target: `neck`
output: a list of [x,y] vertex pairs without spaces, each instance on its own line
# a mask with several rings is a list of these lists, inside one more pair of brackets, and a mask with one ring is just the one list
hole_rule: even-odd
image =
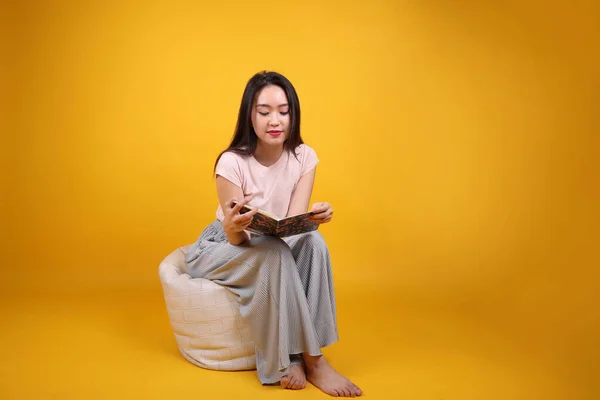
[[282,154],[284,150],[283,146],[266,146],[260,142],[259,142],[256,149],[254,153],[254,158],[261,164],[268,167],[274,164],[278,161]]

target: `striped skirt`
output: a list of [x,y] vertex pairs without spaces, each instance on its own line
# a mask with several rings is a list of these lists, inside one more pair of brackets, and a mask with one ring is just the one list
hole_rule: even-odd
[[216,220],[203,231],[186,256],[187,273],[193,278],[206,278],[222,286],[236,295],[242,317],[249,325],[256,350],[256,363],[259,380],[263,384],[278,383],[291,364],[302,363],[301,353],[306,352],[311,355],[321,355],[321,348],[331,345],[338,340],[335,300],[330,256],[323,237],[318,231],[297,235],[283,239],[267,236],[252,235],[250,242],[237,246],[229,244],[220,221]]

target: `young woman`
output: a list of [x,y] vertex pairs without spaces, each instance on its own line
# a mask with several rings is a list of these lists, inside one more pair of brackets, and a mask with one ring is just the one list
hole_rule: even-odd
[[[293,236],[283,239],[252,234],[245,230],[259,208],[281,217],[305,213],[309,208],[318,158],[313,149],[303,143],[300,133],[300,106],[296,91],[287,78],[275,72],[260,72],[249,80],[243,94],[234,136],[230,146],[220,154],[215,163],[216,188],[219,200],[215,221],[205,228],[186,256],[187,273],[194,277],[209,279],[225,287],[237,296],[242,317],[249,323],[255,347],[258,377],[262,384],[279,384],[286,389],[303,389],[308,381],[332,396],[354,397],[363,394],[359,388],[332,368],[323,356],[321,349],[338,341],[335,301],[330,256],[322,235],[316,231]],[[309,209],[315,213],[312,218],[321,224],[331,222],[333,210],[329,203],[316,203]],[[241,207],[247,204],[253,208],[252,212],[240,213]]]

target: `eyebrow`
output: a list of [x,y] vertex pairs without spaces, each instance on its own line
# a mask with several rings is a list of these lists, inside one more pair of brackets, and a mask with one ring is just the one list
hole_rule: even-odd
[[[270,105],[266,104],[257,104],[256,107],[270,107]],[[290,106],[286,103],[283,103],[285,104],[281,104],[277,107]]]

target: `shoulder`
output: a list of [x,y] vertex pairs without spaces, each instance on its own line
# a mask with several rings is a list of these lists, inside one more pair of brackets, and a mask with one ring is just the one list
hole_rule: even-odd
[[297,156],[300,161],[309,159],[313,158],[317,158],[317,155],[315,150],[310,146],[306,144],[300,144],[295,150],[295,152]]
[[313,169],[319,162],[316,152],[312,147],[306,144],[300,144],[295,150],[296,157],[298,161],[300,168],[300,174],[303,175]]
[[248,156],[241,155],[236,153],[232,151],[225,151],[221,156],[218,161],[218,165],[229,166],[241,166],[248,162]]
[[240,186],[244,185],[246,172],[248,169],[248,157],[236,153],[232,151],[227,151],[222,154],[217,163],[215,170],[215,175],[219,175]]

